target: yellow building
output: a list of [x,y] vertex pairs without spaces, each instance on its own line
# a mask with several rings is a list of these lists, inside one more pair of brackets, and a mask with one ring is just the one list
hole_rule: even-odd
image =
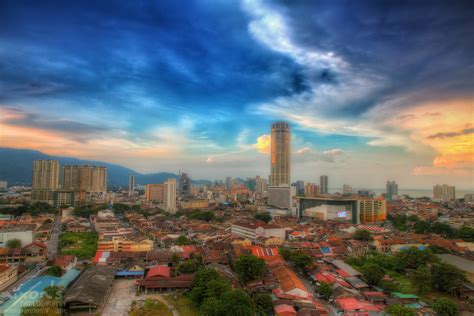
[[181,201],[180,203],[180,207],[183,209],[199,209],[206,208],[209,206],[209,202],[207,200],[197,199],[192,199],[194,200],[189,200]]
[[146,185],[145,198],[147,202],[149,202],[153,201],[162,202],[164,201],[165,191],[165,185],[163,184],[148,184]]
[[378,222],[386,220],[387,214],[386,207],[386,203],[385,199],[381,198],[377,198],[375,199],[364,199],[358,200],[358,206],[360,214],[360,219],[361,223],[365,224]]
[[135,239],[133,240],[127,238],[123,236],[114,236],[114,237],[103,239],[98,242],[98,251],[123,252],[121,251],[140,252],[147,252],[153,250],[153,241],[146,238]]

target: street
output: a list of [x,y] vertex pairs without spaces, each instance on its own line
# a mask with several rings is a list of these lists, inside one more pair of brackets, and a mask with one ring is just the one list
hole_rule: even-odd
[[61,216],[62,215],[58,214],[55,217],[51,234],[51,237],[48,246],[48,259],[50,260],[54,258],[58,253],[58,248],[59,236],[61,232],[61,220],[60,222]]

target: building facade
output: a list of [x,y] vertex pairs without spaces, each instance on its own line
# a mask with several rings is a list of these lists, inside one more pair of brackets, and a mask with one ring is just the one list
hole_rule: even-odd
[[134,194],[135,188],[135,176],[133,175],[129,175],[129,196],[132,196]]
[[153,202],[151,201],[159,202],[163,202],[165,197],[165,184],[148,184],[146,185],[145,194],[145,198],[147,202]]
[[32,202],[38,202],[38,201],[50,203],[52,204],[53,197],[52,192],[58,188],[59,184],[59,161],[55,160],[35,160],[33,163],[32,186],[31,199]]
[[360,219],[361,223],[366,224],[374,223],[378,222],[385,221],[387,217],[386,202],[384,198],[377,198],[373,199],[358,199],[358,206],[360,215]]
[[94,193],[107,192],[107,168],[102,166],[80,165],[64,165],[62,168],[62,189],[66,190],[77,191],[89,192]]
[[182,195],[191,195],[191,178],[186,174],[188,173],[182,173],[179,178],[179,194]]

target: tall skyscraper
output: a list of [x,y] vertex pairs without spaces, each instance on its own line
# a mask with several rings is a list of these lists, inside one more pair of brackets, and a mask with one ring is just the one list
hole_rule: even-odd
[[352,187],[350,185],[344,184],[343,187],[343,195],[352,195],[353,191]]
[[225,180],[225,187],[228,189],[226,190],[231,190],[232,186],[232,177],[226,177]]
[[32,188],[34,190],[54,190],[58,188],[59,180],[59,161],[55,160],[35,160],[33,163]]
[[387,181],[386,186],[386,197],[390,202],[394,196],[398,196],[398,184],[394,181]]
[[179,186],[178,190],[180,195],[191,195],[191,179],[186,173],[182,173],[179,178]]
[[279,186],[281,185],[290,186],[291,182],[290,157],[291,156],[290,139],[290,128],[288,123],[284,122],[277,122],[272,124],[271,137],[271,163],[270,186]]
[[42,202],[53,203],[53,191],[58,189],[59,185],[59,161],[55,160],[35,160],[33,163],[32,186],[31,199],[32,202],[40,201]]
[[321,176],[320,177],[320,193],[323,194],[328,194],[328,177],[327,175],[323,175]]
[[386,202],[384,198],[378,198],[374,199],[358,199],[358,205],[360,216],[360,221],[364,224],[366,224],[378,222],[385,221],[387,216],[386,207]]
[[451,201],[455,200],[455,187],[444,184],[442,185],[435,185],[433,188],[433,200],[445,202]]
[[135,176],[133,175],[129,175],[129,196],[132,196],[134,194],[135,188]]
[[165,210],[171,213],[176,213],[176,205],[177,187],[177,183],[176,179],[169,179],[164,183],[165,187],[165,191],[164,202]]
[[86,192],[94,193],[107,192],[107,168],[102,166],[80,165],[64,165],[62,168],[62,189],[66,190]]

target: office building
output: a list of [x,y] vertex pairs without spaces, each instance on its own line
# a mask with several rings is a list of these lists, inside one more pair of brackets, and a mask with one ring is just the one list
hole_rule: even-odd
[[323,194],[328,194],[328,176],[324,175],[323,175],[321,176],[320,177],[320,193]]
[[58,188],[59,184],[59,161],[55,160],[35,160],[33,163],[32,186],[31,201],[33,202],[42,201],[40,202],[52,203],[53,195],[52,197],[52,192]]
[[464,202],[467,203],[473,203],[474,201],[474,194],[472,193],[466,193],[464,196]]
[[248,189],[249,191],[254,192],[256,191],[256,180],[253,178],[247,178],[244,182],[244,187]]
[[398,196],[398,184],[394,181],[387,181],[386,186],[386,196],[387,200],[391,201],[394,197]]
[[102,166],[82,165],[64,165],[62,168],[62,189],[66,190],[87,192],[94,193],[107,192],[107,168]]
[[296,183],[296,194],[299,195],[304,195],[305,193],[305,188],[304,181],[300,180],[299,179]]
[[290,157],[291,156],[290,137],[290,128],[288,123],[284,122],[277,122],[272,124],[271,137],[271,163],[270,186],[277,187],[283,185],[290,186],[291,182]]
[[147,184],[145,190],[145,198],[147,202],[164,202],[165,194],[165,189],[166,185],[164,184]]
[[179,188],[178,188],[180,196],[181,195],[186,195],[184,196],[191,195],[191,179],[186,173],[182,173],[179,178]]
[[352,195],[353,191],[352,187],[350,185],[344,184],[343,187],[343,195]]
[[177,183],[176,179],[169,179],[164,183],[165,187],[164,204],[165,210],[171,213],[175,213],[177,209],[176,208],[177,187]]
[[305,186],[305,196],[314,196],[320,194],[320,189],[319,185],[313,184],[315,183],[308,182]]
[[433,188],[433,200],[443,202],[447,202],[455,200],[455,187],[444,184],[442,185],[435,185]]
[[4,190],[7,189],[7,181],[0,180],[0,190]]
[[373,199],[358,199],[358,206],[360,215],[360,219],[361,223],[366,224],[374,223],[378,222],[385,221],[387,217],[386,202],[384,198],[377,198]]
[[134,194],[135,188],[135,176],[133,175],[129,175],[129,196],[132,196]]

